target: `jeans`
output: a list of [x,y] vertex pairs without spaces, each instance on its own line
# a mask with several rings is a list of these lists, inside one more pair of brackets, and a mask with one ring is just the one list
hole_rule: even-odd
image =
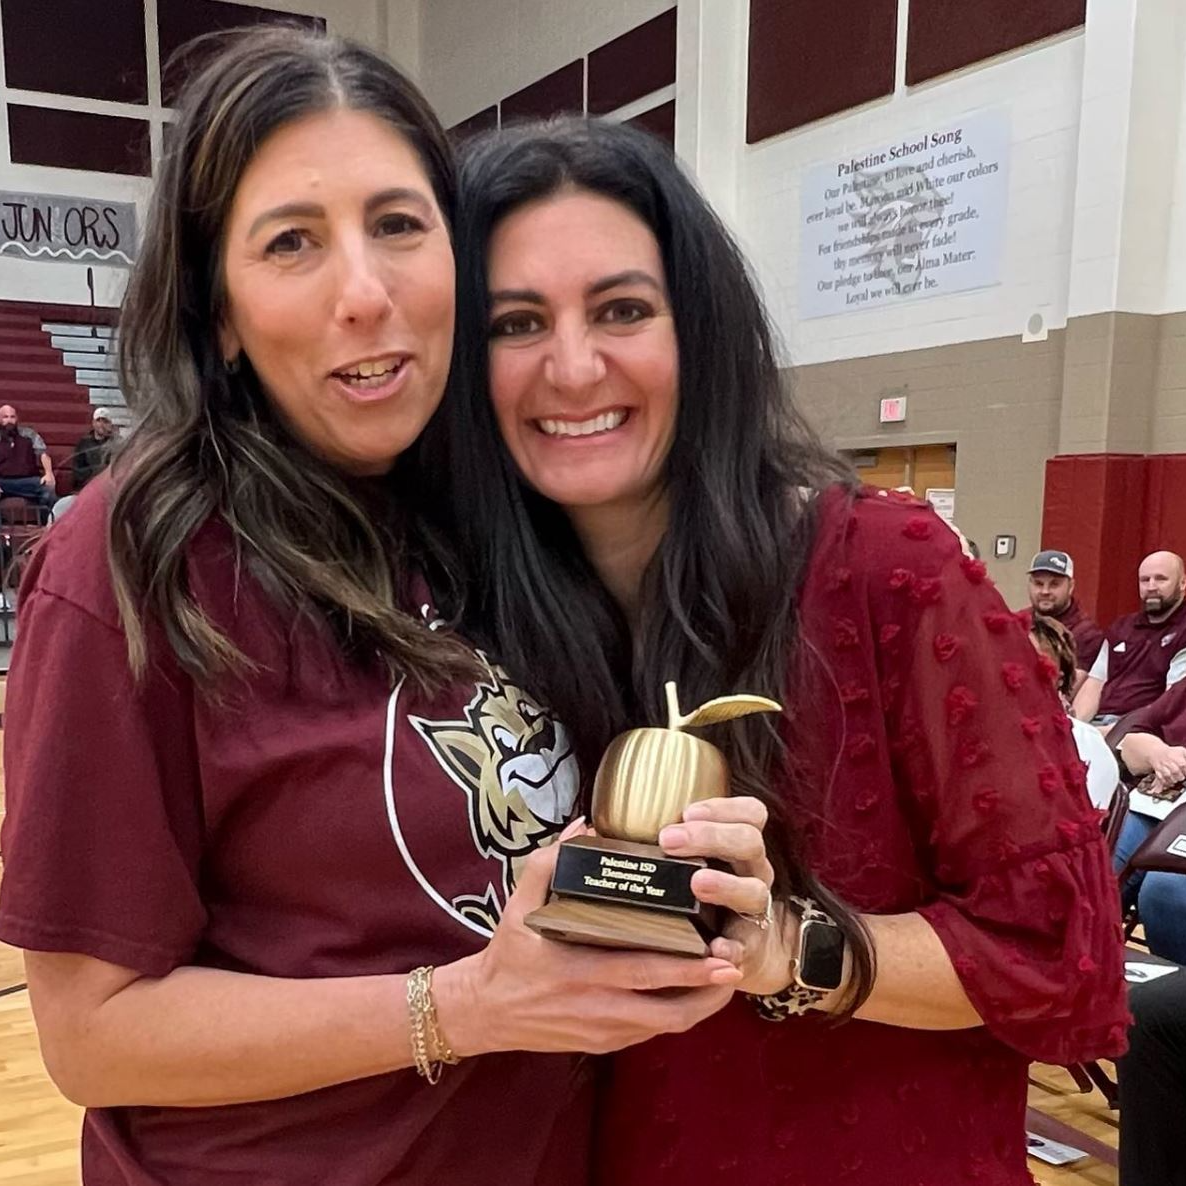
[[[1186,874],[1139,871],[1130,876],[1122,889],[1122,900],[1126,909],[1136,905],[1150,950],[1161,957],[1179,964],[1186,964]],[[1114,868],[1117,873],[1160,821],[1132,811],[1124,820],[1113,858]]]
[[19,478],[0,478],[0,495],[7,497],[20,497],[36,503],[43,510],[40,516],[42,523],[48,519],[48,511],[53,507],[56,497],[52,488],[42,484],[40,477],[23,477]]

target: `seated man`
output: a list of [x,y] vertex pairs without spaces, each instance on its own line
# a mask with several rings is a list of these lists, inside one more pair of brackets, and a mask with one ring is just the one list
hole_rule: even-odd
[[115,431],[110,412],[105,408],[99,407],[93,411],[91,431],[79,440],[74,450],[72,464],[75,493],[80,493],[89,481],[103,471],[109,463]]
[[[1143,841],[1186,795],[1186,682],[1179,682],[1151,705],[1135,713],[1128,723],[1129,730],[1116,748],[1124,765],[1133,776],[1145,778],[1132,793],[1114,854],[1114,866],[1118,873]],[[1151,951],[1176,963],[1186,963],[1186,875],[1167,872],[1138,872],[1128,879],[1121,892],[1126,908],[1136,904]]]
[[2,405],[0,409],[0,495],[24,498],[39,505],[44,522],[55,500],[55,478],[50,458],[43,439],[34,430],[20,426],[17,412],[12,405]]
[[1072,558],[1065,552],[1045,549],[1034,556],[1029,569],[1028,590],[1030,605],[1030,622],[1037,614],[1054,619],[1072,633],[1076,650],[1075,677],[1070,696],[1074,697],[1085,680],[1105,641],[1103,631],[1083,610],[1075,598],[1074,566]]
[[1074,716],[1106,727],[1128,713],[1150,704],[1186,675],[1186,568],[1181,557],[1162,550],[1143,559],[1138,574],[1142,610],[1119,619],[1106,630],[1106,641],[1074,701]]

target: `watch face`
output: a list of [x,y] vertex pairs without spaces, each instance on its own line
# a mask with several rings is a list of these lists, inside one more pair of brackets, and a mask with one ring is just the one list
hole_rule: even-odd
[[822,991],[830,992],[840,987],[843,980],[843,961],[845,946],[845,938],[839,927],[826,923],[807,921],[802,924],[800,944],[800,967],[798,979],[805,987]]

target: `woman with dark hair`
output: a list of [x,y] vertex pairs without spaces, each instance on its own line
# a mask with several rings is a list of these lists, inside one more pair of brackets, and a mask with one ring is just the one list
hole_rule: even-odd
[[522,917],[545,900],[556,838],[575,809],[579,781],[566,730],[547,710],[436,621],[430,588],[448,589],[454,568],[414,502],[421,473],[412,446],[440,402],[451,358],[455,289],[450,232],[456,180],[445,135],[419,93],[381,57],[335,39],[279,29],[234,38],[186,89],[122,315],[123,382],[139,420],[112,473],[90,484],[26,573],[7,706],[5,859],[0,938],[25,949],[30,996],[48,1069],[67,1096],[87,1107],[81,1160],[86,1183],[480,1184],[578,1186],[587,1180],[588,1060],[581,1058],[692,1025],[724,1004],[740,974],[729,962],[558,948],[528,931]]
[[[576,750],[587,772],[617,731],[661,719],[664,681],[675,680],[688,703],[738,691],[771,696],[787,706],[781,721],[756,716],[715,727],[738,790],[765,804],[776,927],[733,917],[712,949],[742,967],[744,995],[687,1035],[659,1038],[613,1058],[596,1147],[597,1180],[617,1186],[724,1178],[751,1186],[770,1183],[1026,1183],[1024,1115],[1028,1060],[1070,1061],[1122,1049],[1125,1014],[1117,917],[1099,905],[1116,896],[1097,820],[1083,793],[1082,770],[1044,667],[977,562],[923,503],[857,489],[785,399],[762,306],[732,241],[663,145],[625,126],[576,121],[515,129],[472,143],[463,159],[457,242],[460,269],[457,389],[440,458],[474,574],[468,625],[510,671],[526,675],[576,731]],[[700,841],[676,824],[659,837],[670,853],[695,855]],[[741,812],[724,799],[688,812],[736,827]],[[711,901],[717,874],[697,873],[697,894]]]

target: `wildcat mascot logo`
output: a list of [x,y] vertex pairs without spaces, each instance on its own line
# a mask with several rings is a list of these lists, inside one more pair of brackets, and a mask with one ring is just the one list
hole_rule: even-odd
[[394,808],[394,799],[389,796],[393,827],[410,868],[432,898],[471,929],[489,934],[496,926],[506,899],[514,889],[518,867],[527,856],[561,831],[575,809],[579,791],[579,772],[567,729],[508,679],[498,667],[487,667],[487,678],[479,683],[459,719],[435,720],[410,715],[407,720],[448,778],[466,795],[470,828],[475,847],[498,870],[481,895],[461,894],[448,897],[431,884],[408,852]]

